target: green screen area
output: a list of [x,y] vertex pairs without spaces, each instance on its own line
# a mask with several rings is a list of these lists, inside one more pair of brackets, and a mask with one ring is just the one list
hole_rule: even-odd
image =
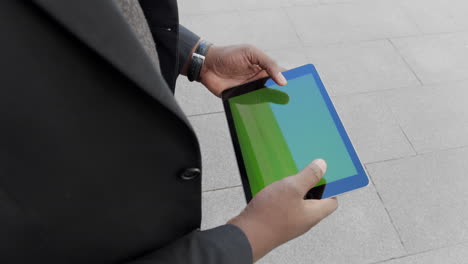
[[313,160],[319,158],[325,159],[328,165],[327,172],[317,186],[355,175],[357,171],[348,153],[320,91],[312,75],[306,75],[288,81],[288,85],[283,87],[276,85],[264,88],[229,99],[229,104],[251,190],[253,196],[266,186],[285,177],[295,174]]

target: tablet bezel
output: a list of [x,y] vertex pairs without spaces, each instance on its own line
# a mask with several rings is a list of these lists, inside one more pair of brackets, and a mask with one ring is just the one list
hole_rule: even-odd
[[[308,74],[312,75],[314,79],[336,127],[352,161],[358,174],[352,176],[318,186],[311,189],[304,198],[309,199],[322,199],[335,196],[367,186],[369,183],[369,179],[359,158],[329,96],[313,64],[306,64],[306,65],[283,72],[283,74],[288,81]],[[222,94],[222,99],[225,112],[237,161],[246,200],[249,202],[252,198],[252,194],[242,154],[229,103],[230,98],[234,97],[260,89],[275,85],[274,81],[270,77],[266,77],[225,90]]]

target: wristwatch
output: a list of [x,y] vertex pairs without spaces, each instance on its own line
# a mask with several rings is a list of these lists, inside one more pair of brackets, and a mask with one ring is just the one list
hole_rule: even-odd
[[188,79],[192,82],[195,81],[200,81],[200,73],[203,66],[205,60],[205,56],[208,51],[208,50],[212,44],[206,41],[202,40],[192,55],[190,64],[188,68],[187,75]]

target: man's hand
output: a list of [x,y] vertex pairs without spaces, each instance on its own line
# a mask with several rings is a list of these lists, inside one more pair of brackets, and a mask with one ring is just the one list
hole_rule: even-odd
[[337,209],[337,202],[336,198],[332,198],[320,200],[304,200],[305,194],[318,183],[320,179],[326,171],[326,163],[320,159],[314,161],[297,174],[283,179],[272,184],[266,187],[257,194],[240,214],[229,221],[228,224],[232,224],[237,226],[244,231],[251,245],[253,253],[254,261],[256,261],[265,255],[274,248],[286,242],[303,234]]
[[214,46],[210,47],[205,57],[205,62],[200,72],[201,83],[209,89],[215,95],[220,96],[223,90],[257,79],[264,77],[269,76],[279,85],[286,85],[287,81],[281,73],[284,69],[280,67],[267,55],[262,51],[255,47],[250,45],[240,45],[223,47]]

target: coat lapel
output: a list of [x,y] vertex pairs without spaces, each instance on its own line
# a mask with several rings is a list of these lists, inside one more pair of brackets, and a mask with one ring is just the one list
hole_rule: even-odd
[[164,79],[154,66],[132,30],[116,5],[112,0],[78,0],[74,1],[52,0],[35,0],[36,4],[38,5],[53,17],[66,28],[94,50],[133,81],[141,88],[184,121],[190,126],[185,116],[180,108],[177,104]]

